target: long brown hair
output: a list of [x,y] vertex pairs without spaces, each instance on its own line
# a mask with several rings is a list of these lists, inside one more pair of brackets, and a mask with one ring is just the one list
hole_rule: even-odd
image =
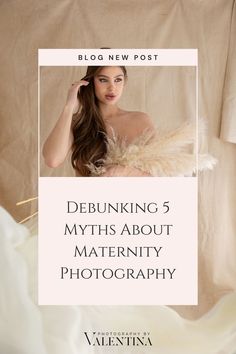
[[[86,86],[81,86],[78,93],[79,105],[80,107],[78,112],[73,116],[72,125],[72,130],[74,139],[72,147],[72,151],[71,162],[74,169],[78,171],[81,176],[90,176],[90,171],[88,165],[91,163],[97,167],[101,166],[104,158],[107,152],[107,144],[106,127],[99,109],[98,100],[95,94],[94,81],[94,76],[98,74],[103,67],[101,66],[88,66],[85,77],[81,80],[85,80],[91,82]],[[125,66],[120,66],[126,78],[127,76],[127,72]]]

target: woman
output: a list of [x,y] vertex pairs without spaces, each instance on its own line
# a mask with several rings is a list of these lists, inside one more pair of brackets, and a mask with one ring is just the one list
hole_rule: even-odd
[[[69,90],[66,102],[63,110],[54,128],[45,143],[43,149],[43,155],[48,166],[54,168],[60,165],[64,161],[70,150],[72,150],[72,163],[77,175],[86,176],[90,176],[94,174],[95,170],[102,167],[107,153],[108,140],[115,138],[127,144],[129,144],[142,134],[146,130],[150,131],[154,129],[153,123],[147,114],[140,112],[125,111],[117,106],[127,80],[127,72],[125,67],[112,66],[102,67],[90,66],[87,70],[86,76],[81,80],[73,84]],[[106,169],[101,175],[110,175],[113,173],[119,173],[123,174],[123,170],[118,167],[113,165]],[[133,168],[132,173],[139,175],[147,175],[141,171]],[[129,168],[129,174],[131,172],[131,168]]]
[[[43,155],[48,166],[54,168],[63,163],[71,149],[71,161],[77,176],[176,176],[191,175],[196,169],[196,156],[184,150],[187,145],[194,143],[195,135],[195,127],[189,121],[181,127],[164,135],[156,132],[150,118],[146,113],[134,111],[128,111],[121,109],[117,105],[127,81],[127,72],[125,66],[90,66],[87,70],[86,76],[81,80],[72,84],[63,110],[54,128],[45,142],[43,149]],[[215,163],[208,154],[203,160],[199,159],[201,170]]]

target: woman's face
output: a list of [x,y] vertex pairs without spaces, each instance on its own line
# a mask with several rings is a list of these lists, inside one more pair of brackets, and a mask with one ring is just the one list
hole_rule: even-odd
[[119,98],[121,97],[125,82],[124,71],[119,67],[103,67],[94,77],[95,94],[99,102],[108,105],[112,105],[118,102]]

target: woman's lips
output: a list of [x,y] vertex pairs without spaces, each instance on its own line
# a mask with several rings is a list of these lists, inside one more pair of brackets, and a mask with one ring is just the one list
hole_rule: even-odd
[[106,96],[105,94],[105,98],[109,100],[112,100],[116,98],[116,95],[111,94],[107,94]]

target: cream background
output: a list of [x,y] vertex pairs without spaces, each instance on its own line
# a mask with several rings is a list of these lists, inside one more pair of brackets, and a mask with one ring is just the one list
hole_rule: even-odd
[[[196,0],[149,0],[111,1],[105,0],[97,1],[92,0],[30,1],[1,1],[0,6],[0,26],[2,54],[0,58],[0,117],[1,121],[0,156],[0,193],[1,203],[18,221],[35,210],[36,206],[15,207],[15,202],[37,195],[37,48],[98,48],[104,46],[115,48],[199,48],[199,115],[208,120],[209,132],[208,142],[205,147],[220,161],[214,171],[202,173],[199,180],[199,247],[200,251],[199,286],[199,306],[177,308],[178,312],[190,318],[195,318],[206,312],[222,295],[235,289],[236,253],[236,219],[235,215],[236,203],[235,175],[236,171],[236,143],[235,36],[235,0],[206,1]],[[161,112],[157,119],[170,121],[176,114],[172,100],[167,108]],[[149,107],[155,107],[155,102],[140,100],[140,92],[137,91],[137,109],[148,111]],[[145,82],[153,91],[156,81],[147,72]],[[51,87],[58,89],[57,82],[52,80]],[[180,81],[173,79],[172,88]],[[184,87],[176,86],[181,92]],[[183,101],[183,108],[187,104]]]

